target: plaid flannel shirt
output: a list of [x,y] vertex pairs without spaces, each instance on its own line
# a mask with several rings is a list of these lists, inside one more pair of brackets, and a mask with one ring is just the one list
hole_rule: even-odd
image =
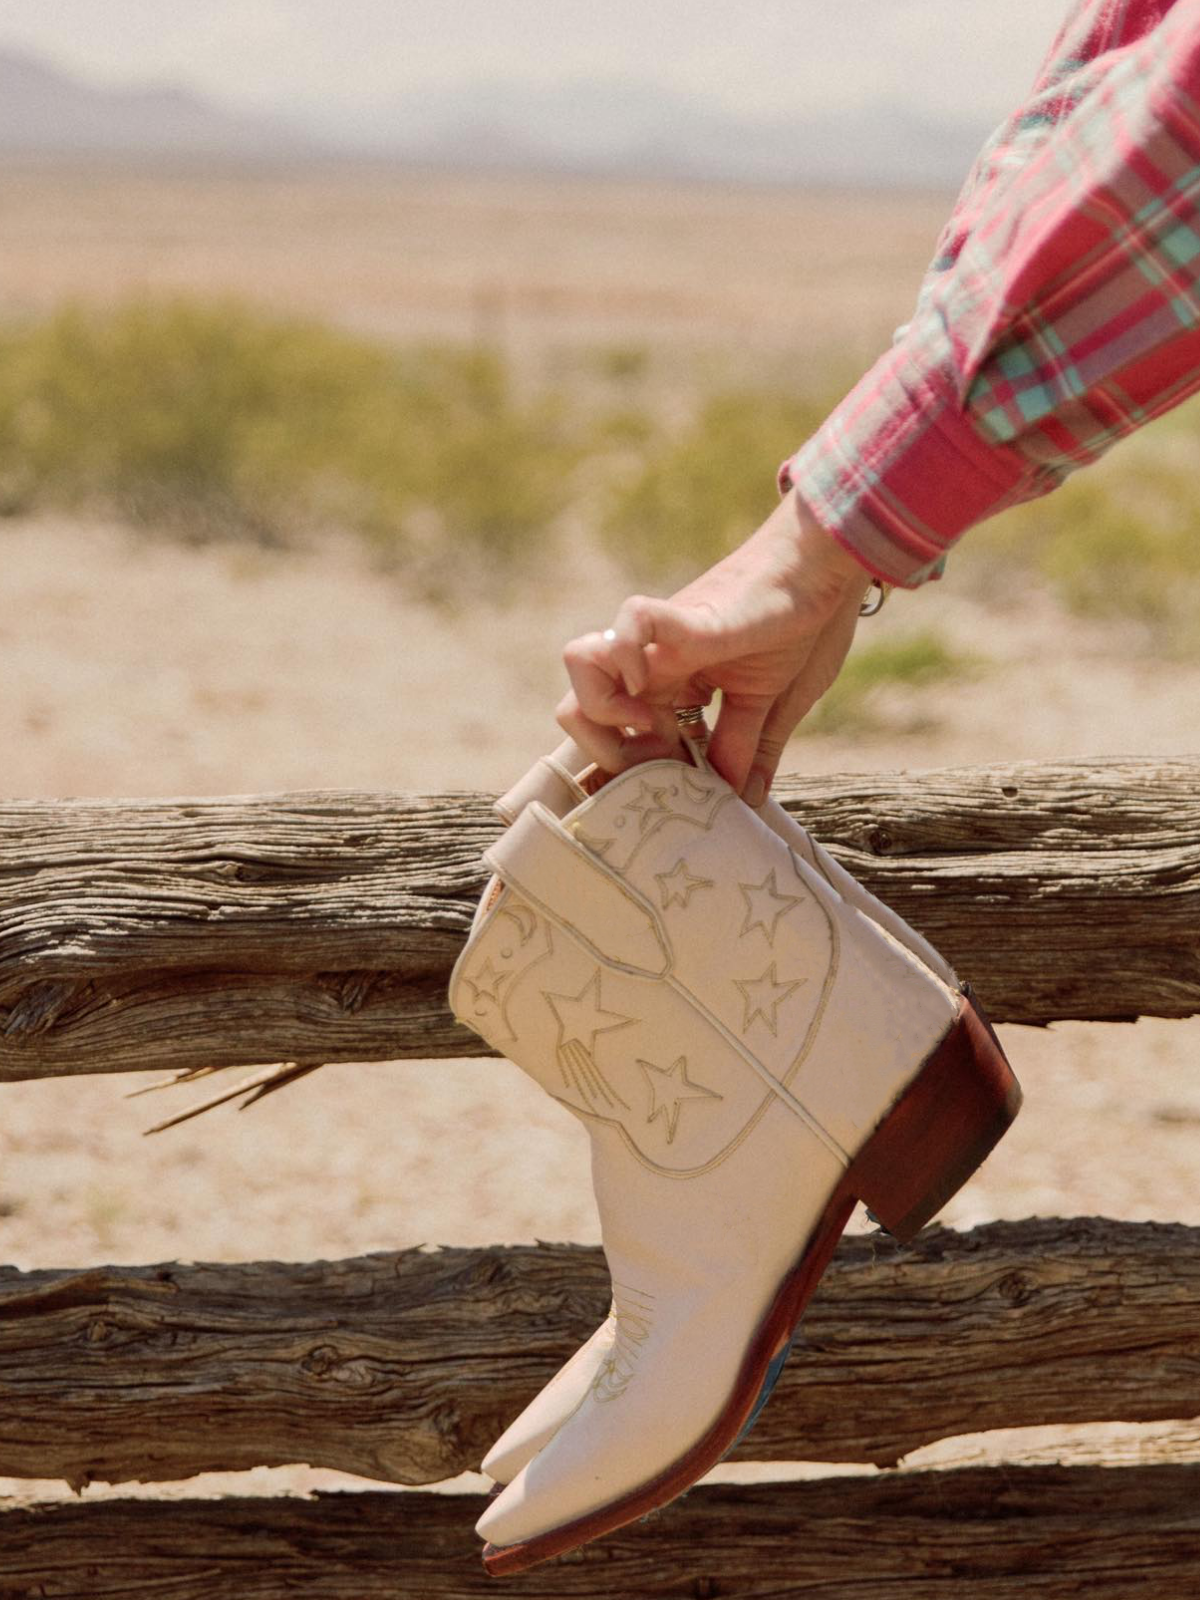
[[1110,445],[1200,389],[1200,0],[1077,0],[1035,84],[1032,97],[991,137],[970,173],[923,282],[912,321],[810,441],[779,470],[781,491],[793,485],[819,521],[876,576],[909,587],[939,574],[952,543],[974,523],[1056,488],[1074,468],[1097,459]]

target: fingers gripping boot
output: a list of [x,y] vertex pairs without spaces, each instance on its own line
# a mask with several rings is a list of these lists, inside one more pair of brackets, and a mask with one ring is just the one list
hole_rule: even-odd
[[559,817],[533,799],[489,856],[500,889],[487,898],[451,983],[455,1011],[578,1116],[589,1129],[602,1234],[616,1293],[639,1306],[639,1336],[602,1355],[589,1387],[480,1520],[490,1571],[517,1571],[664,1504],[719,1460],[749,1418],[857,1198],[865,1199],[894,1232],[909,1237],[967,1176],[1015,1113],[1017,1087],[986,1030],[974,1023],[959,992],[878,924],[852,907],[802,854],[764,824],[715,774],[671,761],[637,767]]

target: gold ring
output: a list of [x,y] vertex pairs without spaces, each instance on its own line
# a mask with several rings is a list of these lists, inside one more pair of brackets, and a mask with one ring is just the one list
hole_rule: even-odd
[[682,708],[676,708],[674,713],[677,724],[682,728],[704,723],[706,707],[701,704]]

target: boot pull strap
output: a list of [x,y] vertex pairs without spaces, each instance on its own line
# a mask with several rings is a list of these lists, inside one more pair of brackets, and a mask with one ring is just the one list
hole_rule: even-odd
[[[540,758],[526,774],[494,803],[494,811],[505,824],[512,825],[531,802],[538,801],[556,816],[562,817],[588,798],[589,792],[578,779],[593,767],[590,759],[575,741],[567,739],[549,754]],[[714,772],[705,754],[706,737],[684,734],[683,748],[699,771]]]
[[665,977],[673,960],[665,929],[651,904],[573,837],[545,805],[535,799],[526,805],[516,820],[483,856],[488,868],[548,918],[586,946],[605,965],[652,977]]
[[532,801],[539,801],[557,816],[562,816],[586,799],[588,795],[575,776],[590,765],[589,758],[573,740],[567,739],[550,754],[541,758],[510,790],[495,802],[494,809],[503,822],[512,825]]

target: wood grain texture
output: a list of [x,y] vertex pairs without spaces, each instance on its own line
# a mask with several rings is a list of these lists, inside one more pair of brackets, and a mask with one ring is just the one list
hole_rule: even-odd
[[[510,1593],[565,1600],[601,1595],[628,1600],[775,1600],[796,1595],[812,1600],[1101,1600],[1179,1600],[1194,1592],[1200,1553],[1200,1465],[1127,1468],[994,1468],[742,1487],[706,1486],[652,1518],[507,1583]],[[481,1569],[473,1525],[483,1502],[475,1497],[382,1492],[296,1498],[183,1501],[112,1500],[94,1504],[59,1504],[0,1512],[0,1600],[294,1600],[464,1600],[501,1593]]]
[[0,1080],[81,1072],[233,1065],[281,1060],[320,1061],[485,1054],[483,1042],[454,1022],[445,1004],[446,981],[485,879],[479,855],[498,830],[485,796],[407,796],[328,793],[173,802],[11,802],[0,806]]
[[[97,1071],[484,1054],[487,1047],[448,1015],[444,989],[483,883],[479,856],[498,828],[485,797],[324,793],[174,802],[10,802],[0,806],[0,1080]],[[1119,761],[971,768],[907,775],[783,780],[780,797],[861,880],[932,938],[974,985],[994,1020],[1045,1023],[1055,1019],[1191,1015],[1200,1010],[1200,765],[1197,761]]]
[[1129,1021],[1140,1015],[1183,1017],[1200,1013],[1200,758],[1168,761],[1116,760],[1010,764],[915,773],[783,780],[779,797],[870,889],[921,930],[977,989],[993,1020],[1039,1024],[1070,1019]]
[[[202,1472],[301,1462],[409,1485],[441,1481],[476,1466],[494,1439],[600,1321],[607,1310],[609,1283],[599,1249],[557,1245],[384,1254],[337,1262],[101,1268],[70,1272],[0,1270],[0,1476],[166,1481]],[[783,1377],[738,1459],[894,1462],[922,1444],[955,1434],[1046,1423],[1185,1419],[1200,1415],[1200,1228],[1081,1219],[990,1224],[963,1235],[933,1227],[906,1250],[882,1238],[846,1238],[809,1309]]]

